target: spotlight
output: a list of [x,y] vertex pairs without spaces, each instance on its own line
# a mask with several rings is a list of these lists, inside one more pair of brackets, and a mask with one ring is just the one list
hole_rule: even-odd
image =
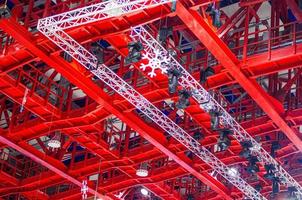
[[62,58],[63,56],[63,59],[70,63],[72,62],[72,57],[66,52],[61,52],[60,56],[61,55]]
[[274,159],[276,156],[276,150],[280,149],[281,147],[278,141],[273,141],[271,147],[271,155]]
[[173,34],[173,28],[171,27],[161,27],[159,30],[159,40],[162,44],[163,43],[167,40],[167,38]]
[[98,62],[98,65],[101,64],[105,63],[104,62],[104,52],[103,48],[98,45],[97,43],[92,43],[91,45],[91,49],[92,55],[93,53],[96,57]]
[[193,160],[194,155],[193,152],[189,151],[186,151],[185,154],[189,159]]
[[211,129],[214,130],[218,130],[219,128],[220,119],[219,118],[221,114],[219,111],[215,110],[211,110],[209,113],[211,117]]
[[131,64],[129,63],[134,63],[140,61],[142,57],[141,51],[144,49],[142,44],[139,42],[130,42],[128,45],[129,53],[127,57],[126,58],[126,63]]
[[141,195],[142,193],[145,197],[146,196],[149,194],[148,190],[144,189],[146,188],[141,188],[140,193],[141,191]]
[[194,196],[191,194],[190,193],[187,197],[187,200],[195,200]]
[[264,177],[270,180],[273,180],[275,177],[274,170],[276,169],[274,165],[273,164],[269,164],[264,166],[266,171],[268,172],[265,174],[264,173]]
[[140,177],[147,177],[148,175],[148,164],[146,163],[141,163],[140,167],[138,167],[140,168],[136,170],[136,175]]
[[251,142],[249,141],[243,141],[242,143],[241,141],[242,151],[240,153],[240,157],[244,158],[248,158],[251,154],[251,152],[250,148],[253,146]]
[[179,98],[177,104],[176,102],[176,107],[179,109],[183,109],[187,108],[190,104],[189,98],[191,97],[191,93],[189,91],[185,90],[181,90],[180,92],[179,90]]
[[148,170],[144,169],[139,169],[136,171],[136,175],[140,177],[147,177],[148,175]]
[[174,94],[176,92],[178,84],[178,79],[181,75],[181,73],[176,69],[169,69],[168,72],[168,81],[169,79],[168,85],[169,93]]
[[256,191],[260,192],[263,188],[261,184],[260,183],[256,185],[254,186],[256,187],[254,187]]
[[274,177],[272,180],[272,194],[276,194],[279,193],[279,183],[280,179],[278,177]]
[[297,198],[296,194],[297,190],[297,188],[293,186],[289,187],[288,188],[288,196],[290,200],[296,200]]
[[257,162],[259,162],[258,158],[255,156],[250,156],[248,159],[249,163],[247,169],[247,170],[250,174],[254,174],[260,171],[259,169],[259,165],[258,167]]
[[200,131],[196,131],[195,133],[194,131],[193,138],[198,141],[202,139],[204,139],[204,134]]
[[215,72],[213,68],[212,67],[208,67],[205,69],[202,68],[200,71],[200,83],[203,84],[207,81],[207,78],[215,74]]
[[57,149],[61,147],[61,137],[60,133],[55,133],[55,136],[50,140],[49,140],[47,144],[50,148]]
[[223,151],[227,149],[231,144],[231,140],[230,140],[229,136],[231,133],[231,131],[229,130],[223,130],[219,132],[219,136],[220,135],[218,139],[218,146],[220,147],[221,151]]

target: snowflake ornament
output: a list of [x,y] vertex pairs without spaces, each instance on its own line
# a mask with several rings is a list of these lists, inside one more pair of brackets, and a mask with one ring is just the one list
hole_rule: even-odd
[[155,71],[158,69],[160,69],[163,74],[166,73],[167,73],[168,65],[170,61],[170,59],[167,54],[167,53],[157,49],[153,51],[152,54],[147,52],[143,54],[143,59],[144,59],[148,60],[148,64],[141,64],[140,68],[144,71],[148,68],[152,69],[150,70],[152,71],[147,74],[152,78],[157,75],[156,74]]

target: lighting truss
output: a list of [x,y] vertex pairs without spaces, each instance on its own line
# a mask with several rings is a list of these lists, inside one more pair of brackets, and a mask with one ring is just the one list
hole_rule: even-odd
[[106,1],[70,11],[44,18],[39,20],[38,28],[47,28],[53,31],[53,28],[57,30],[63,30],[74,27],[94,22],[125,14],[130,14],[128,13],[139,11],[148,8],[153,7],[174,1],[172,0],[109,0],[111,1]]
[[[94,74],[115,91],[129,101],[133,105],[141,111],[158,125],[200,158],[240,190],[248,197],[252,199],[266,199],[239,176],[230,176],[228,172],[229,168],[216,157],[211,152],[205,148],[185,131],[176,124],[156,107],[151,103],[104,64],[98,65],[97,58],[88,51],[67,34],[60,28],[58,28],[59,23],[54,23],[57,21],[53,21],[54,25],[48,24],[46,26],[39,20],[38,30],[71,56]],[[77,25],[80,25],[81,20],[78,19]],[[83,24],[87,23],[84,19]]]
[[244,193],[248,197],[252,199],[266,199],[239,176],[230,176],[228,172],[229,168],[216,157],[196,140],[174,122],[127,83],[104,64],[98,65],[96,57],[89,52],[73,39],[64,32],[60,30],[50,33],[45,33],[46,36],[85,67],[101,80],[126,99],[133,105],[140,110],[154,122],[200,158],[234,185]]
[[[279,165],[275,159],[271,157],[269,153],[255,140],[251,137],[243,127],[220,105],[210,93],[206,91],[196,79],[171,55],[169,53],[165,48],[160,45],[157,41],[143,26],[139,26],[132,28],[131,35],[130,35],[133,40],[138,41],[142,43],[145,49],[145,54],[153,56],[157,54],[163,55],[157,58],[161,59],[164,55],[166,58],[158,61],[161,70],[164,74],[168,69],[177,69],[181,74],[179,81],[179,85],[187,90],[192,91],[192,95],[194,99],[198,102],[203,109],[208,112],[212,109],[219,110],[221,114],[220,119],[221,125],[233,131],[233,137],[240,142],[246,141],[250,141],[253,146],[251,149],[252,154],[258,157],[260,161],[266,164],[273,164],[277,170],[275,172],[276,176],[280,178],[281,182],[289,187],[293,187],[297,188],[296,196],[300,199],[302,198],[302,188],[298,182],[285,170]],[[170,60],[167,62],[167,57]]]

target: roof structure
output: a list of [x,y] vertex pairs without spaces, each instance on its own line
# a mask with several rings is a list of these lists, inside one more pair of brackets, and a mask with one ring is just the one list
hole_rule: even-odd
[[301,138],[302,126],[301,110],[302,102],[302,0],[99,0],[95,1],[79,0],[0,0],[0,199],[9,200],[76,200],[80,199],[109,200],[182,200],[283,199],[302,200],[302,142]]

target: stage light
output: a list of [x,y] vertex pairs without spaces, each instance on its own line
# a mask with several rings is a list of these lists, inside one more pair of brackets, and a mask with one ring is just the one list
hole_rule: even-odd
[[207,78],[215,74],[215,72],[213,68],[211,67],[207,67],[204,71],[203,67],[200,71],[200,83],[203,84],[207,81]]
[[146,169],[137,169],[136,174],[137,176],[142,177],[147,177],[148,175],[148,170]]
[[251,149],[249,149],[253,146],[251,142],[249,141],[244,141],[240,143],[242,147],[242,149],[239,155],[241,156],[239,157],[248,158],[251,154]]
[[281,148],[281,147],[278,141],[273,141],[271,147],[271,155],[274,159],[276,156],[276,151]]
[[274,177],[272,180],[272,194],[276,194],[279,193],[280,188],[279,187],[279,181],[280,181],[278,177]]
[[168,70],[168,86],[169,92],[170,94],[174,94],[176,92],[178,84],[178,79],[181,75],[179,71],[176,69],[170,69],[172,70]]
[[128,45],[129,53],[127,57],[126,58],[126,63],[128,64],[137,62],[141,60],[142,56],[141,52],[143,49],[143,45],[139,42],[130,42]]
[[171,27],[161,27],[159,30],[159,40],[161,43],[165,43],[168,37],[172,35],[173,33],[173,28]]
[[191,97],[191,93],[189,91],[185,90],[181,90],[180,92],[179,90],[179,98],[177,104],[176,102],[176,107],[179,109],[183,109],[187,108],[190,104],[189,98]]
[[218,139],[218,146],[220,147],[221,151],[223,151],[227,150],[227,148],[231,145],[231,141],[229,137],[228,137],[231,133],[231,131],[229,130],[223,130],[219,132],[219,136],[220,135]]
[[247,168],[247,172],[251,173],[249,174],[254,174],[260,171],[259,166],[258,167],[257,162],[259,162],[259,159],[255,156],[250,156],[248,159],[249,163]]
[[209,113],[211,117],[211,129],[214,130],[218,130],[219,128],[220,119],[219,118],[221,114],[220,112],[215,110],[211,110]]
[[55,133],[55,136],[50,140],[49,140],[47,144],[50,148],[57,149],[61,147],[61,134],[59,133]]
[[256,191],[260,192],[263,188],[261,184],[256,184],[254,188],[255,188]]
[[141,191],[141,195],[142,193],[145,197],[146,196],[149,194],[148,190],[144,189],[146,188],[141,188],[140,193]]
[[93,53],[96,57],[98,62],[98,64],[103,64],[104,62],[104,52],[103,48],[96,43],[92,43],[91,45],[91,49],[92,55]]
[[273,180],[275,178],[274,169],[275,171],[275,167],[273,164],[269,164],[264,166],[266,171],[268,172],[265,174],[264,173],[264,177],[270,180]]
[[193,138],[198,141],[204,139],[204,134],[200,131],[196,131],[195,133],[194,131]]

